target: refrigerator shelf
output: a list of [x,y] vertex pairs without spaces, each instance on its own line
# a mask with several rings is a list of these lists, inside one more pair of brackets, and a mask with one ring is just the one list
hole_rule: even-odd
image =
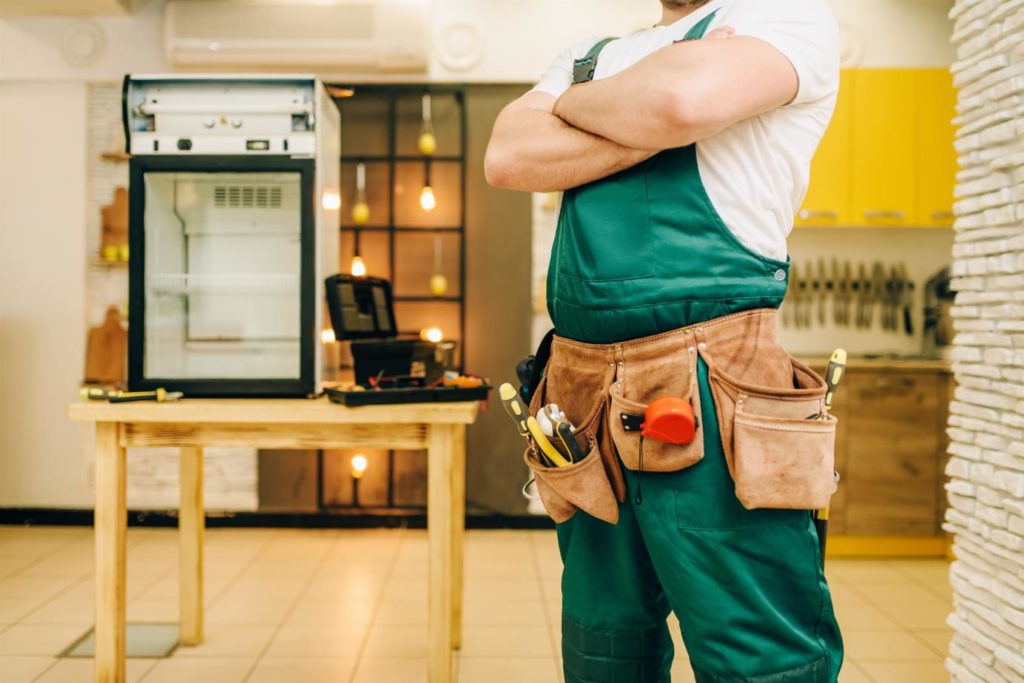
[[278,293],[290,294],[298,291],[299,279],[297,274],[262,274],[258,273],[244,274],[208,274],[166,273],[150,275],[148,279],[148,290],[155,294],[190,295],[194,294],[267,293],[273,294]]

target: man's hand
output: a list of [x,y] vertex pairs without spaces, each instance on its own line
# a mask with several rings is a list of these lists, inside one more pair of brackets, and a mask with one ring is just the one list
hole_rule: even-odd
[[705,40],[680,42],[661,49],[627,69],[611,77],[570,88],[556,103],[554,113],[565,122],[628,147],[658,151],[687,145],[715,134],[736,123],[783,106],[792,101],[798,92],[799,84],[796,70],[784,55],[766,42],[752,37],[734,36],[728,26],[709,33]]
[[587,132],[577,129],[552,114],[555,98],[549,94],[535,91],[526,94],[506,107],[496,120],[485,158],[485,176],[490,185],[501,188],[537,192],[560,191],[586,184],[633,166],[655,154],[650,150],[636,150]]

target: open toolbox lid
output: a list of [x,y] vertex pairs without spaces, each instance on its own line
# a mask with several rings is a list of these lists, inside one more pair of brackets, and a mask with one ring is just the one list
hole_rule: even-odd
[[326,279],[326,293],[329,311],[335,336],[338,341],[365,339],[388,339],[397,337],[398,333],[394,313],[393,297],[390,282],[384,279],[368,277],[357,277],[345,274],[337,274]]

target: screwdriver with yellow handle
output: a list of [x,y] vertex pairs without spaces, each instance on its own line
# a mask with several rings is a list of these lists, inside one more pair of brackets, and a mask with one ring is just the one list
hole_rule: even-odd
[[[845,373],[847,358],[847,352],[843,349],[836,349],[832,355],[825,374],[827,389],[824,401],[824,406],[817,419],[822,421],[827,420],[839,382]],[[827,506],[814,512],[814,524],[820,542],[821,558],[822,566],[824,566],[826,548],[829,507]],[[835,473],[836,479],[838,484],[838,473]]]
[[553,446],[542,430],[534,417],[528,415],[526,410],[519,398],[518,393],[511,384],[505,383],[499,387],[499,394],[506,411],[514,421],[521,436],[528,439],[532,436],[544,459],[553,466],[562,467],[567,467],[572,464]]

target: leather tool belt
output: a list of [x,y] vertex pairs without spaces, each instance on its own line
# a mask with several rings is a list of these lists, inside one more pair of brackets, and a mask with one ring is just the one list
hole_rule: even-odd
[[[555,336],[549,361],[529,407],[533,415],[546,403],[556,403],[577,428],[574,435],[587,457],[568,467],[544,467],[533,443],[524,456],[535,476],[538,492],[550,516],[558,523],[569,520],[578,508],[613,525],[618,522],[618,506],[626,497],[622,467],[649,472],[674,472],[697,464],[705,454],[704,423],[697,380],[697,356],[705,361],[724,453],[741,503],[747,508],[824,509],[835,490],[834,465],[836,418],[824,413],[825,380],[789,354],[777,339],[776,309],[753,309],[653,336],[607,345],[587,344]],[[622,415],[643,414],[648,403],[662,397],[679,397],[690,400],[697,418],[697,433],[691,444],[675,445],[643,438],[638,431],[625,429]]]

